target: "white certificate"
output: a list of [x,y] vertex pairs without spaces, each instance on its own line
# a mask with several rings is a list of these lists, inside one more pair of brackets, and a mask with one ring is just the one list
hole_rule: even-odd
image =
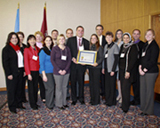
[[78,63],[91,65],[95,63],[96,61],[97,55],[97,51],[83,50],[81,52],[80,50],[78,54],[77,61]]

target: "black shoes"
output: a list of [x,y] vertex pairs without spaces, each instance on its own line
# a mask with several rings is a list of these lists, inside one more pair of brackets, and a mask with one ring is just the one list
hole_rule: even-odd
[[72,101],[71,105],[76,105],[76,101]]
[[15,110],[10,110],[11,113],[16,114],[17,114],[17,111]]
[[149,114],[147,114],[142,112],[140,114],[141,116],[145,116]]
[[134,101],[136,100],[132,100],[130,103],[130,105],[136,105],[134,106],[139,105],[141,104],[137,102]]
[[67,101],[70,100],[70,96],[66,98]]
[[70,107],[67,105],[62,106],[65,108],[66,108]]
[[25,103],[29,102],[26,100],[21,101],[24,103]]
[[86,103],[84,101],[80,101],[81,105],[84,105]]
[[38,110],[38,107],[37,106],[35,107],[31,108],[34,110]]
[[65,108],[63,107],[57,107],[61,110],[65,110]]
[[124,113],[127,113],[129,111],[127,110],[123,110]]
[[26,109],[26,108],[22,106],[18,106],[17,108],[22,109]]

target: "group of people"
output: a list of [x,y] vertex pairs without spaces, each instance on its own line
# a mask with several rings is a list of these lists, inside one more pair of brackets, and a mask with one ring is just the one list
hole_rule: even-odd
[[[17,113],[16,108],[25,109],[25,107],[21,104],[27,102],[25,94],[25,89],[26,79],[28,82],[28,91],[29,103],[32,109],[37,110],[40,106],[37,104],[38,82],[39,84],[41,100],[45,103],[47,108],[53,110],[54,105],[63,110],[68,107],[67,100],[71,97],[72,102],[71,105],[76,105],[78,100],[82,105],[85,104],[84,95],[84,80],[85,72],[87,71],[89,75],[90,99],[90,105],[96,105],[100,104],[100,94],[104,100],[105,98],[105,104],[108,106],[116,105],[117,101],[123,104],[121,106],[123,112],[127,113],[131,104],[134,105],[139,105],[142,112],[141,115],[153,114],[154,106],[154,86],[159,70],[157,64],[159,53],[159,47],[155,40],[155,34],[152,29],[148,29],[145,34],[146,44],[140,40],[140,29],[134,29],[132,33],[133,41],[131,35],[127,32],[123,33],[122,29],[118,29],[115,34],[115,40],[112,31],[107,31],[105,35],[102,35],[104,29],[102,25],[98,24],[95,28],[96,30],[96,34],[92,34],[89,41],[83,37],[84,33],[83,25],[76,28],[76,36],[73,36],[73,30],[70,28],[66,30],[66,35],[67,39],[55,29],[51,32],[51,36],[43,37],[42,33],[38,31],[33,35],[29,35],[27,38],[27,45],[23,44],[24,35],[22,31],[17,33],[13,32],[9,33],[6,44],[2,51],[2,59],[3,67],[5,72],[7,89],[8,103],[9,110],[13,113]],[[89,50],[98,52],[95,64],[89,65],[81,64],[77,63],[78,50]],[[130,88],[133,84],[134,100],[130,102]],[[116,98],[116,82],[118,89],[118,95]],[[69,81],[71,86],[71,95],[69,92]]]

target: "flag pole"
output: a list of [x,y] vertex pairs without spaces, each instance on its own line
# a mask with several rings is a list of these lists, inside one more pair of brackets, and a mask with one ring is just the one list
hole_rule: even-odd
[[20,5],[18,2],[18,10],[20,6]]

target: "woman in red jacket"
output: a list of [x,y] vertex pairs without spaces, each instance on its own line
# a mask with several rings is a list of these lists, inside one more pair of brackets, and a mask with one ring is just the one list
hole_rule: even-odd
[[33,110],[37,110],[38,108],[37,101],[38,85],[39,69],[40,65],[39,67],[39,59],[38,55],[39,49],[35,44],[36,44],[36,39],[34,35],[29,35],[27,39],[27,48],[25,48],[24,53],[24,65],[26,74],[28,77],[28,85],[29,101],[30,105]]

